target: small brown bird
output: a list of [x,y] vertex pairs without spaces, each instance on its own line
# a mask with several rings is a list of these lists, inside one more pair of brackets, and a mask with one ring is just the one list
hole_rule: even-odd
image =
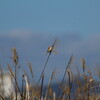
[[51,53],[53,51],[53,47],[51,46],[49,46],[47,50],[47,53]]

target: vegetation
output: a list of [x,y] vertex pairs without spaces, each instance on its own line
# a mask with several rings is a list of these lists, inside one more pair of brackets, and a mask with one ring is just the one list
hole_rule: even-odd
[[[47,87],[45,92],[43,91],[44,85],[44,76],[45,78],[44,72],[47,66],[49,59],[51,55],[54,50],[57,39],[56,38],[54,42],[50,47],[49,46],[47,51],[48,55],[47,59],[42,71],[39,79],[37,83],[38,84],[33,85],[33,81],[30,83],[28,82],[28,78],[27,74],[23,74],[21,78],[22,80],[22,84],[21,89],[19,85],[18,86],[17,73],[19,65],[19,57],[16,48],[13,48],[12,51],[12,59],[14,64],[15,70],[13,71],[10,65],[11,64],[8,64],[8,68],[10,76],[12,80],[13,85],[14,83],[14,88],[11,93],[7,96],[4,95],[4,90],[1,89],[4,83],[3,82],[3,73],[4,75],[2,68],[0,70],[1,71],[0,76],[0,100],[100,100],[100,96],[99,95],[100,91],[98,91],[100,82],[95,80],[94,78],[94,74],[90,71],[87,68],[85,59],[82,59],[81,62],[82,66],[81,64],[82,73],[79,72],[77,68],[77,75],[75,75],[71,69],[71,67],[73,59],[73,55],[71,56],[67,65],[65,69],[65,72],[62,78],[62,81],[57,85],[58,87],[58,91],[54,91],[54,90],[52,87],[52,80],[53,80],[56,73],[55,74],[55,70],[50,77],[50,79]],[[34,80],[34,75],[32,67],[30,63],[28,65],[32,78],[32,80]],[[98,77],[100,77],[99,67],[96,73],[97,73]],[[67,80],[66,78],[67,76]]]

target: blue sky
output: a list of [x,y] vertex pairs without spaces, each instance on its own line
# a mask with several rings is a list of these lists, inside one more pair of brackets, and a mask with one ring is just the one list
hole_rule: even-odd
[[100,12],[100,5],[99,7],[100,1],[100,0],[4,0],[0,1],[0,31],[2,32],[6,32],[6,33],[13,30],[25,30],[39,32],[49,34],[55,34],[53,33],[59,34],[67,32],[74,32],[82,35],[88,36],[86,35],[96,34],[100,32],[100,27],[99,29],[100,23],[100,15],[99,10]]
[[[19,62],[28,72],[28,68],[26,67],[28,62],[32,63],[36,79],[39,77],[41,70],[42,69],[44,64],[47,57],[46,51],[48,46],[51,45],[55,38],[58,37],[59,41],[57,49],[58,53],[57,55],[53,54],[51,58],[45,73],[47,78],[45,79],[49,79],[50,76],[52,71],[56,68],[59,72],[59,77],[62,78],[62,74],[65,70],[66,65],[72,53],[75,57],[75,66],[81,66],[80,61],[81,58],[85,58],[87,62],[87,66],[90,66],[91,71],[96,64],[100,64],[100,45],[99,47],[100,41],[100,0],[0,0],[0,64],[4,66],[6,66],[2,68],[6,68],[7,64],[12,62],[10,58],[11,56],[11,49],[12,47],[16,47],[18,51],[20,58],[20,62]],[[91,68],[92,65],[92,69]]]

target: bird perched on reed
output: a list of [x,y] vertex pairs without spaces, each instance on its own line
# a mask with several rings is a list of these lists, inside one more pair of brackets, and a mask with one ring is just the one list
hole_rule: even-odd
[[51,53],[53,51],[53,47],[51,46],[49,46],[47,50],[47,53]]
[[56,54],[55,46],[57,45],[58,41],[57,37],[52,45],[48,47],[47,52],[48,53],[50,53],[55,52]]

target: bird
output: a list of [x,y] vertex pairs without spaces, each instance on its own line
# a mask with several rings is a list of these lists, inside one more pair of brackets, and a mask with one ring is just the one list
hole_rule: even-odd
[[51,53],[53,49],[52,45],[51,47],[50,45],[47,50],[47,53]]

